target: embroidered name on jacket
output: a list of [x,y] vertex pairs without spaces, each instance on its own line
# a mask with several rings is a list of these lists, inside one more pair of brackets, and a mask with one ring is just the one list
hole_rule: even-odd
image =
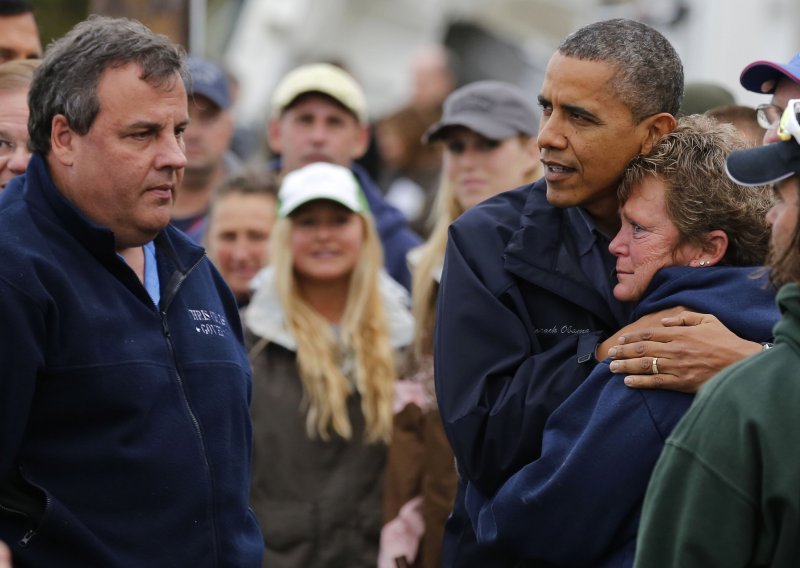
[[222,337],[227,337],[230,331],[226,318],[221,314],[210,310],[200,309],[188,309],[189,316],[195,323],[195,331],[200,334],[207,335],[212,335]]
[[555,325],[548,328],[535,328],[535,334],[555,335],[562,334],[585,334],[590,333],[591,329],[577,329],[570,325],[566,325],[560,326]]

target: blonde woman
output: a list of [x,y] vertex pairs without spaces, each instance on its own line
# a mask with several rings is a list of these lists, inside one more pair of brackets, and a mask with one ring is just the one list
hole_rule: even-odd
[[246,313],[246,333],[254,376],[252,407],[254,450],[251,502],[261,524],[266,546],[264,565],[273,568],[306,567],[375,567],[381,522],[382,482],[392,424],[392,401],[398,352],[410,344],[413,328],[405,290],[382,271],[381,244],[365,200],[349,168],[317,162],[286,175],[280,190],[278,216],[271,238],[271,265],[265,269]]
[[520,89],[504,82],[480,81],[465,86],[453,92],[445,102],[442,120],[432,126],[425,135],[428,143],[441,142],[443,146],[443,173],[436,200],[436,219],[429,240],[408,255],[412,269],[413,313],[415,320],[413,367],[417,370],[398,385],[398,397],[393,439],[387,472],[380,568],[391,566],[400,558],[417,567],[441,567],[441,545],[445,522],[451,509],[456,487],[453,457],[442,427],[433,394],[433,335],[437,296],[449,225],[466,210],[496,194],[533,181],[540,176],[536,135],[538,124],[537,112]]

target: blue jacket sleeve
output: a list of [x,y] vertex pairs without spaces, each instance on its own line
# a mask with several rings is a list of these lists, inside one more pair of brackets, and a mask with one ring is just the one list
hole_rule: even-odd
[[45,315],[40,307],[24,291],[0,279],[0,311],[3,315],[3,322],[0,326],[0,416],[0,481],[9,477],[16,466],[19,452],[26,426],[39,372],[44,367],[44,348],[46,333]]
[[561,565],[596,565],[612,551],[633,546],[641,505],[652,470],[670,430],[689,406],[692,396],[664,391],[645,393],[626,388],[620,377],[614,376],[603,362],[547,421],[544,434],[542,456],[513,475],[490,499],[471,483],[467,490],[466,503],[479,542],[493,544],[520,558],[540,560]]
[[493,275],[502,273],[502,252],[487,261],[497,263],[496,267],[477,266],[462,253],[470,248],[475,235],[463,234],[451,229],[437,307],[435,354],[436,394],[444,426],[458,463],[459,474],[487,493],[492,493],[512,474],[538,457],[541,446],[541,436],[547,416],[589,375],[595,363],[593,354],[601,333],[567,335],[544,349],[538,342],[525,300],[516,285]]

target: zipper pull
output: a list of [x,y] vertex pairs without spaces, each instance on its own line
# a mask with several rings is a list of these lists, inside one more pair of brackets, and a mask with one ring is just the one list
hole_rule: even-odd
[[167,316],[166,312],[161,312],[161,317],[163,333],[165,337],[169,337],[170,333],[167,320]]
[[36,532],[35,530],[29,530],[18,543],[21,547],[27,547],[31,539],[35,536]]

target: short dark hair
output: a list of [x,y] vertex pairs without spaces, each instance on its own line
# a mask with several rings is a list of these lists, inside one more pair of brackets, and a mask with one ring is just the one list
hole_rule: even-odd
[[169,86],[176,80],[188,81],[184,51],[166,36],[154,33],[140,22],[123,18],[113,18],[94,15],[78,24],[62,38],[51,44],[47,50],[42,63],[35,73],[29,94],[29,146],[32,151],[47,154],[50,150],[51,123],[55,115],[61,114],[65,116],[70,127],[81,136],[87,133],[99,111],[97,89],[101,76],[106,69],[120,67],[133,62],[141,67],[141,79],[156,87]]
[[25,0],[0,0],[0,17],[5,16],[14,16],[33,12],[33,7],[31,3]]
[[684,88],[683,66],[677,52],[663,35],[648,25],[628,19],[613,19],[590,24],[578,30],[564,39],[557,51],[564,56],[585,60],[608,63],[616,67],[616,72],[611,84],[614,94],[628,106],[636,122],[648,116],[663,112],[676,115],[681,105]]
[[234,175],[225,180],[215,193],[214,202],[215,203],[230,195],[262,195],[267,197],[271,197],[277,200],[278,192],[278,182],[275,174],[270,168],[252,165],[243,169]]
[[705,115],[722,123],[728,123],[733,125],[742,135],[747,140],[754,146],[761,146],[765,129],[760,126],[757,119],[757,111],[755,108],[743,105],[726,105],[713,108],[705,112]]

